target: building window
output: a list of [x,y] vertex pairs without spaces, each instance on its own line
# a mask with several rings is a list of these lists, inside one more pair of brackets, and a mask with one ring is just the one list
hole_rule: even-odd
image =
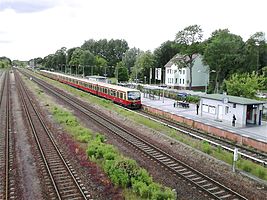
[[225,108],[225,114],[226,116],[229,112],[229,107],[227,105]]
[[183,71],[179,70],[180,74],[182,74],[182,72]]
[[184,80],[183,78],[183,85],[185,81]]
[[179,83],[181,84],[181,79],[179,79]]
[[183,70],[183,74],[185,74],[185,70]]
[[233,108],[236,108],[236,103],[234,103],[233,106]]
[[175,82],[177,85],[178,80],[176,77]]

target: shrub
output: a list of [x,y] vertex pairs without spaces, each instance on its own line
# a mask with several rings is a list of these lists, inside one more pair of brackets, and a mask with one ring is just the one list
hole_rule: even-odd
[[117,168],[111,171],[113,172],[109,174],[112,181],[116,186],[123,186],[121,187],[126,188],[130,183],[128,173],[123,170],[119,168]]
[[92,158],[99,159],[103,160],[103,166],[104,170],[108,175],[113,183],[117,186],[120,186],[124,188],[132,187],[134,192],[139,195],[143,198],[150,199],[153,197],[153,199],[175,199],[174,196],[175,195],[171,190],[153,182],[152,177],[150,177],[148,173],[145,169],[141,169],[134,160],[122,157],[118,153],[114,147],[108,144],[102,142],[106,139],[100,135],[97,135],[95,139],[89,142],[87,151],[87,155]]
[[131,180],[132,184],[136,181],[140,181],[146,184],[151,184],[153,180],[152,179],[152,178],[149,174],[145,169],[140,168],[137,172],[136,176],[131,178],[133,179]]
[[186,97],[186,101],[192,103],[198,103],[200,101],[200,97],[196,96],[192,96],[190,95]]

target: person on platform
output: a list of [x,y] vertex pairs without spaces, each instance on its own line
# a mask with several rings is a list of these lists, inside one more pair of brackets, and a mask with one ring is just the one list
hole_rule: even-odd
[[232,126],[236,126],[235,125],[236,118],[234,114],[233,113]]

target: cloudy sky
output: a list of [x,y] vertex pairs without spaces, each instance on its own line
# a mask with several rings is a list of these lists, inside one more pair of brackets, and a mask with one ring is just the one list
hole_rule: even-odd
[[197,24],[202,27],[204,34],[204,38],[208,38],[213,30],[227,28],[233,33],[241,36],[245,41],[254,33],[260,31],[267,33],[266,13],[267,5],[267,0],[0,0],[0,56],[6,56],[12,59],[28,60],[37,57],[43,57],[63,47],[71,48],[72,47],[81,46],[85,40],[92,39],[125,39],[128,43],[130,47],[137,47],[143,50],[153,50],[158,47],[164,42],[168,40],[174,40],[176,33],[187,26]]

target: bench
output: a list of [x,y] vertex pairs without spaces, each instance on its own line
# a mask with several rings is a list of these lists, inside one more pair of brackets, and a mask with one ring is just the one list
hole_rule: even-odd
[[177,107],[188,108],[189,108],[189,103],[180,101],[177,101]]

